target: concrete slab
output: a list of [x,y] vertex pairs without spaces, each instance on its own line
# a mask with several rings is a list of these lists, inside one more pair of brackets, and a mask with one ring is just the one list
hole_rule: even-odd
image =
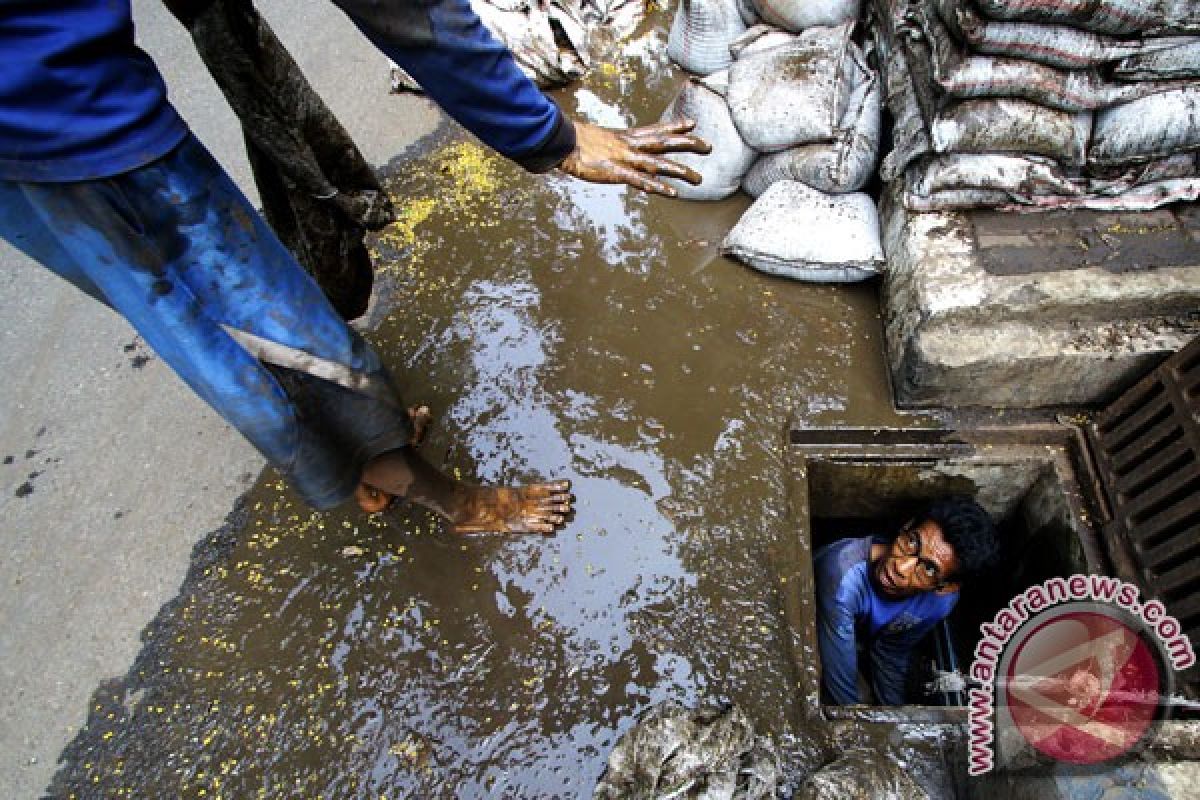
[[1026,408],[1105,403],[1200,331],[1200,226],[1194,206],[1139,214],[1064,213],[1016,215],[987,212],[912,213],[888,196],[881,213],[889,265],[882,292],[888,359],[897,403],[903,407],[962,406]]
[[[88,700],[98,683],[125,673],[140,647],[139,634],[165,601],[177,593],[193,544],[222,521],[263,465],[259,455],[202,403],[138,340],[124,321],[0,243],[0,375],[0,515],[5,521],[5,555],[0,560],[0,705],[0,797],[38,797],[53,773],[60,751],[86,717]],[[385,163],[441,124],[441,114],[424,98],[389,95],[387,62],[331,4],[259,0],[257,5],[373,164]],[[158,1],[134,0],[139,39],[166,75],[172,99],[196,132],[251,197],[255,197],[238,124],[192,48],[185,32]]]

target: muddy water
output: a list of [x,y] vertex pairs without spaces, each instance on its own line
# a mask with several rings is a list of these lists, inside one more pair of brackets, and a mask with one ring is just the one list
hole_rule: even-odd
[[[411,402],[428,403],[437,418],[424,449],[429,459],[462,476],[493,483],[560,477],[572,480],[578,509],[566,530],[553,537],[454,539],[423,513],[312,513],[269,473],[252,492],[235,524],[197,551],[196,568],[175,605],[164,611],[127,683],[98,694],[93,719],[57,785],[82,796],[281,797],[588,797],[612,745],[642,711],[669,697],[691,704],[736,702],[789,753],[795,753],[795,701],[779,589],[796,568],[778,557],[790,536],[781,453],[787,419],[862,424],[893,420],[883,369],[875,286],[817,287],[766,277],[716,254],[719,241],[750,201],[692,204],[522,172],[455,134],[448,134],[391,167],[393,189],[406,217],[377,243],[389,310],[371,334]],[[661,33],[641,38],[561,102],[602,125],[652,121],[667,103],[679,76],[663,64]]]

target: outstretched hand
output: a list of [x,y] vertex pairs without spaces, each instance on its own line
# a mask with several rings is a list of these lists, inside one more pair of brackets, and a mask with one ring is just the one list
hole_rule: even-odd
[[672,197],[677,194],[676,190],[655,176],[663,176],[680,179],[694,185],[701,183],[701,175],[693,169],[662,157],[664,153],[686,152],[706,154],[712,150],[710,144],[690,133],[696,125],[694,121],[667,122],[625,130],[608,129],[575,120],[576,148],[559,167],[565,172],[588,182],[613,184],[624,183],[639,189]]

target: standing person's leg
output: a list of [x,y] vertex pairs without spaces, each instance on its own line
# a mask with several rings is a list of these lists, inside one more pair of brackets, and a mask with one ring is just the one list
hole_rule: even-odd
[[[169,365],[202,397],[253,442],[313,505],[326,508],[352,496],[361,478],[377,489],[428,505],[451,519],[460,530],[553,531],[570,505],[565,482],[509,490],[471,487],[452,481],[422,460],[410,446],[411,423],[374,350],[349,328],[203,147],[190,137],[170,155],[146,167],[110,179],[69,184],[14,184],[4,190],[24,194],[24,203],[59,247],[24,247],[45,264],[108,303],[126,317]],[[14,238],[13,226],[0,223],[0,236]]]
[[60,244],[56,235],[47,228],[25,196],[20,184],[0,180],[0,237],[33,260],[45,266],[93,298],[107,305],[107,301],[71,256]]

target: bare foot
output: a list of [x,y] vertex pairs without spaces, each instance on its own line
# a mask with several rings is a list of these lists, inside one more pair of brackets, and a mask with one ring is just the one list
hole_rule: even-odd
[[[361,482],[355,489],[354,497],[361,510],[368,514],[380,512],[387,509],[395,499],[395,496]],[[413,429],[413,433],[410,443],[413,448],[419,447],[423,442],[426,434],[432,422],[432,415],[428,406],[422,405],[415,407],[411,407],[407,410]]]
[[458,534],[481,533],[531,533],[552,534],[561,527],[572,508],[572,498],[570,494],[570,482],[564,480],[550,483],[531,484],[523,487],[463,487],[461,501],[448,511],[453,522],[452,530]]

